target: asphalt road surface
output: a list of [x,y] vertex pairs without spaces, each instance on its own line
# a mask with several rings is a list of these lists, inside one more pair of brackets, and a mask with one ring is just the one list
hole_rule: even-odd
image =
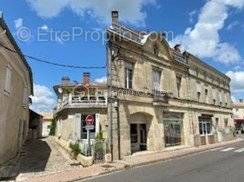
[[244,182],[244,142],[240,142],[235,144],[226,146],[221,148],[213,149],[206,152],[200,153],[195,154],[180,158],[168,161],[164,161],[145,166],[138,167],[129,169],[122,171],[98,177],[89,179],[82,181],[91,182]]

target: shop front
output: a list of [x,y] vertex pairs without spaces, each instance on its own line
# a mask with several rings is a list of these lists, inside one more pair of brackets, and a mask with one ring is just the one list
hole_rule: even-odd
[[164,126],[164,133],[165,147],[169,147],[181,145],[183,140],[182,139],[182,135],[183,119],[183,115],[184,114],[180,113],[164,112],[163,116],[164,116],[163,120]]
[[213,124],[212,119],[213,115],[202,114],[202,115],[198,117],[199,124],[199,128],[200,140],[201,145],[205,145],[215,143],[215,138],[213,132]]

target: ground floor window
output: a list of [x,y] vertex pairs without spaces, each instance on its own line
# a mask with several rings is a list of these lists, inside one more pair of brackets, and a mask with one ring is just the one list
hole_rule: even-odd
[[212,121],[210,120],[200,120],[199,123],[199,134],[202,135],[208,135],[212,134]]
[[182,130],[183,118],[183,114],[179,113],[164,113],[164,129],[165,147],[167,147],[181,145],[182,141]]

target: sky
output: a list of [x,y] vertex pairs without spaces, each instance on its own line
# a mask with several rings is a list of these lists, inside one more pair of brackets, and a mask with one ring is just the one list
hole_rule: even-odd
[[[0,0],[0,11],[2,11],[5,20],[15,38],[23,53],[29,55],[49,61],[65,64],[84,66],[105,66],[106,62],[105,41],[105,28],[111,24],[110,12],[113,10],[119,10],[120,21],[132,28],[149,31],[166,31],[168,41],[172,46],[179,43],[182,45],[182,50],[186,50],[199,57],[204,61],[213,66],[233,79],[231,85],[233,100],[244,98],[244,46],[243,42],[244,32],[244,0],[143,0],[17,0]],[[103,82],[106,78],[106,69],[94,69],[90,70],[61,68],[27,59],[34,73],[34,84],[33,109],[38,112],[44,111],[46,112],[51,111],[55,104],[56,98],[52,87],[60,82],[62,76],[69,76],[72,81],[81,81],[83,72],[89,71],[93,80]]]

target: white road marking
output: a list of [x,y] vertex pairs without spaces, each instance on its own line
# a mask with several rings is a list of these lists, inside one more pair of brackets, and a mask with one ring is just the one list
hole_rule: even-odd
[[226,152],[236,149],[234,148],[228,148],[221,150],[221,152]]
[[244,148],[241,148],[235,151],[233,152],[239,153],[244,152]]
[[210,151],[215,151],[225,148],[223,147],[220,147],[216,148],[210,149]]

